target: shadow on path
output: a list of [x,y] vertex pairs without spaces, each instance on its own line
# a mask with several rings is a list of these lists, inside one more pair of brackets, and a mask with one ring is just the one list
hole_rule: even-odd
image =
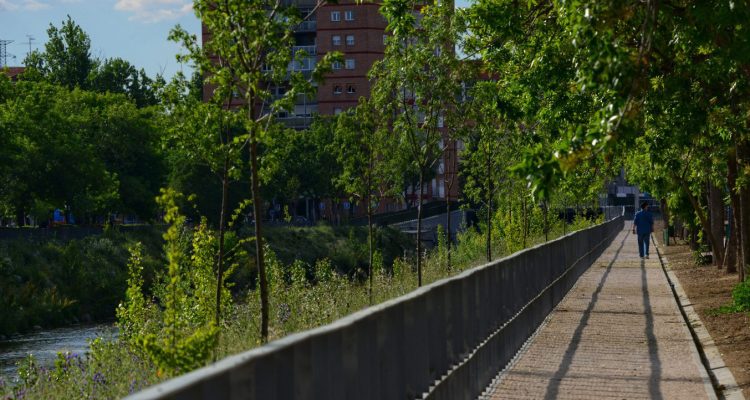
[[[552,400],[557,398],[559,393],[560,384],[562,380],[567,374],[572,363],[573,358],[578,348],[582,335],[583,331],[587,324],[593,309],[598,300],[598,297],[603,288],[605,282],[626,241],[630,235],[628,231],[607,267],[592,297],[588,307],[583,313],[583,316],[572,338],[558,369],[553,376],[544,398],[546,400]],[[653,320],[651,325],[653,328]]]
[[649,352],[649,356],[651,363],[651,375],[649,381],[649,394],[652,399],[663,399],[660,391],[661,371],[661,362],[658,353],[658,345],[654,331],[654,318],[651,309],[647,278],[647,272],[645,266],[645,260],[641,258],[641,278],[643,290],[643,304],[646,321],[645,333],[647,340]]

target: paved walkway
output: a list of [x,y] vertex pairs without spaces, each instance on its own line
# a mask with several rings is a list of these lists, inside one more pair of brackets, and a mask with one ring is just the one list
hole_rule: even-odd
[[514,361],[491,385],[484,399],[709,399],[715,397],[664,274],[652,243],[650,260],[640,260],[635,236],[626,229],[616,237],[610,246],[582,277]]

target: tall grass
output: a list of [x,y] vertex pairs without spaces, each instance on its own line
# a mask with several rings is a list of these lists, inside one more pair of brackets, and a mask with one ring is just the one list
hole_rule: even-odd
[[[18,382],[0,382],[0,395],[4,397],[35,399],[64,398],[118,398],[169,378],[170,374],[161,370],[140,350],[112,338],[102,338],[92,342],[88,355],[60,355],[60,361],[52,368],[42,368],[29,359],[21,367]],[[314,264],[298,260],[291,263],[285,263],[270,250],[267,261],[271,276],[270,319],[270,336],[272,340],[297,332],[326,324],[370,305],[367,287],[359,273],[341,274],[329,258],[320,258]],[[213,355],[213,360],[260,346],[260,308],[257,291],[250,290],[243,301],[236,302],[226,319]],[[424,282],[429,283],[448,277],[483,263],[485,258],[485,236],[472,228],[458,235],[457,244],[452,246],[452,263],[449,269],[446,260],[447,245],[444,241],[425,255],[423,275]],[[414,260],[398,258],[386,265],[381,254],[377,254],[373,290],[375,304],[403,295],[417,288],[417,280]],[[518,248],[517,243],[507,243],[499,230],[493,241],[494,258],[503,256]],[[544,235],[537,228],[527,242],[528,247],[545,241]],[[550,227],[548,234],[550,240],[563,234],[562,223]],[[592,221],[578,219],[566,232],[592,225]]]

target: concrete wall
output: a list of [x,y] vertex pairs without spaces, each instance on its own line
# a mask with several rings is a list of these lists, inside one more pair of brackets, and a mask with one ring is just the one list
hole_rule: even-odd
[[497,373],[515,354],[548,314],[624,226],[621,217],[601,225],[577,232],[423,287],[404,296],[361,311],[322,327],[292,335],[251,351],[236,355],[133,395],[130,399],[327,399],[475,399]]

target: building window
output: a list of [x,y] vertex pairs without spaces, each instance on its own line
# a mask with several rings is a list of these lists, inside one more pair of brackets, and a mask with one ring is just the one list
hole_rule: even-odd
[[354,35],[347,35],[346,38],[346,45],[349,46],[353,46],[355,43],[355,39]]
[[356,86],[353,84],[347,84],[347,93],[352,94],[356,93]]
[[332,45],[335,46],[340,46],[341,44],[341,36],[339,35],[333,35],[332,38]]
[[334,95],[338,95],[342,94],[342,87],[338,85],[337,85],[333,87],[333,93]]
[[337,22],[341,20],[340,17],[340,11],[332,11],[331,14],[331,21]]
[[341,62],[339,61],[333,61],[332,65],[332,69],[335,70],[340,70],[342,66]]
[[345,68],[348,69],[354,69],[355,67],[355,60],[353,59],[346,59],[345,62]]
[[341,114],[342,110],[342,109],[337,107],[335,108],[334,109],[334,115],[337,115]]
[[348,21],[353,21],[354,19],[354,12],[351,10],[349,10],[344,12],[345,20]]

